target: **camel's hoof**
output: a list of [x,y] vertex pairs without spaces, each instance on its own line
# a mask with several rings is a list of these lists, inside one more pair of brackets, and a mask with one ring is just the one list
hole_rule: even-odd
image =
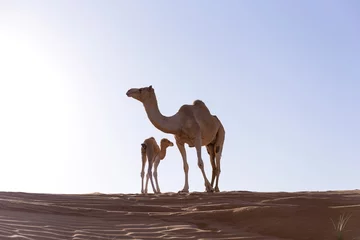
[[179,193],[178,194],[190,193],[189,192],[188,190],[181,190],[177,192]]
[[206,190],[206,192],[214,192],[215,190],[211,187],[207,187]]
[[215,189],[215,192],[220,192],[219,188],[217,186]]

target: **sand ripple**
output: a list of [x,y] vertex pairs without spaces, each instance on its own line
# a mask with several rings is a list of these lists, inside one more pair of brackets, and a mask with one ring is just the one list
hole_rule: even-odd
[[352,217],[349,221],[345,235],[346,239],[360,238],[360,191],[343,191],[339,192],[257,193],[251,192],[194,193],[188,194],[165,193],[160,195],[120,194],[87,194],[81,195],[16,193],[8,192],[0,192],[0,239],[49,240],[63,240],[68,239],[85,240],[150,239],[272,239],[335,239],[334,231],[330,218],[336,220],[342,212],[352,212]]

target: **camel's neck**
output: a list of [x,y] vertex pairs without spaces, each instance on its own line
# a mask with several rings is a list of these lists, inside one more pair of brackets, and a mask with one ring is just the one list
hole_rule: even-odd
[[163,132],[171,134],[176,134],[178,131],[179,125],[177,120],[175,116],[169,117],[162,115],[159,109],[158,105],[155,94],[152,98],[147,101],[143,103],[148,117],[151,122],[155,127]]
[[163,160],[165,158],[167,149],[167,146],[161,146],[161,149],[159,154],[160,160]]

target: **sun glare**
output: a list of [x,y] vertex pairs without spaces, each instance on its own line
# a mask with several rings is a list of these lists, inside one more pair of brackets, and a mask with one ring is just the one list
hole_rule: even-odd
[[[32,39],[27,36],[8,31],[0,32],[0,137],[0,156],[2,167],[1,181],[7,181],[12,175],[25,176],[31,166],[40,169],[67,158],[67,144],[69,125],[69,113],[70,107],[68,86],[63,74],[49,56],[49,49],[42,48]],[[24,181],[20,177],[19,181]]]

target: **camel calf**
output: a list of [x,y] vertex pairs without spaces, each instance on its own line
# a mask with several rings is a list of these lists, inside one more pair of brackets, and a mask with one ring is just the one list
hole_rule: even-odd
[[[166,149],[170,146],[174,145],[172,142],[165,138],[162,139],[160,143],[160,148],[158,145],[154,137],[149,138],[145,139],[141,146],[142,166],[141,175],[141,193],[147,193],[148,189],[148,183],[149,177],[154,193],[161,193],[160,190],[157,177],[157,170],[160,160],[164,159],[166,155]],[[148,172],[146,177],[145,190],[144,187],[144,171],[145,165],[148,160]],[[156,191],[155,189],[152,177],[154,175],[156,186]],[[154,171],[152,175],[152,167],[154,164]]]

